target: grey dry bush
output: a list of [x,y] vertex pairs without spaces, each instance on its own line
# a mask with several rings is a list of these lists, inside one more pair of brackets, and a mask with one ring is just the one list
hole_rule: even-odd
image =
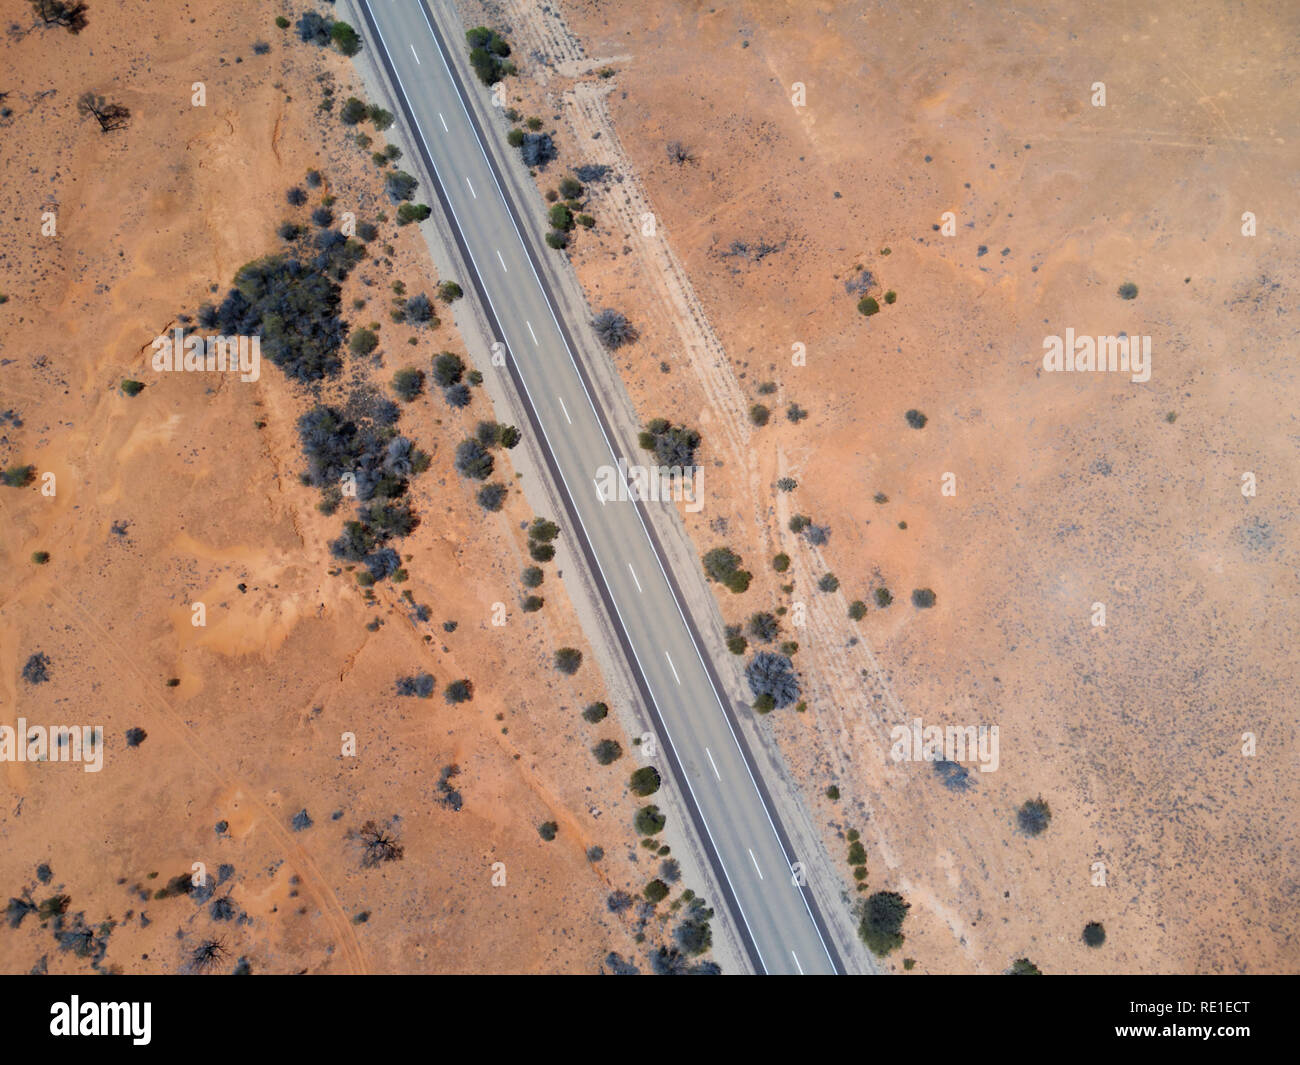
[[611,308],[604,308],[591,321],[598,337],[607,348],[614,350],[632,342],[637,334],[624,314]]

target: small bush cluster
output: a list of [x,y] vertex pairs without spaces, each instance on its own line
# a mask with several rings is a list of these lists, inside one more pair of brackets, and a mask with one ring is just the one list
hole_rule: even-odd
[[696,466],[696,453],[702,441],[701,435],[698,431],[679,425],[674,426],[667,419],[652,419],[638,436],[638,443],[643,449],[653,451],[660,466],[685,468]]
[[742,558],[728,547],[713,548],[703,556],[703,566],[706,576],[711,580],[724,585],[735,594],[740,594],[747,590],[752,579],[752,574],[741,568]]
[[510,46],[503,36],[496,31],[484,26],[479,26],[466,31],[466,40],[470,48],[470,63],[479,79],[484,85],[491,86],[507,76],[514,75],[517,71],[516,65],[507,58],[512,54]]

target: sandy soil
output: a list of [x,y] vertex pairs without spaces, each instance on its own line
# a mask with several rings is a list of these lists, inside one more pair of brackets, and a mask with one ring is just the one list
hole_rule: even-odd
[[[602,769],[588,748],[606,736],[631,749],[613,716],[597,727],[581,720],[580,708],[605,694],[594,666],[565,679],[550,664],[556,646],[588,648],[554,565],[547,567],[542,612],[525,616],[517,607],[530,511],[515,491],[500,516],[484,516],[450,462],[456,443],[492,412],[482,397],[461,413],[426,395],[405,409],[401,426],[434,460],[411,487],[423,524],[398,546],[411,579],[367,599],[327,551],[347,514],[321,515],[317,490],[303,486],[295,419],[315,401],[265,360],[260,382],[151,371],[149,344],[249,260],[276,250],[275,224],[292,216],[284,191],[317,167],[336,206],[372,220],[382,208],[381,176],[335,116],[318,110],[325,78],[339,103],[355,90],[349,63],[273,27],[274,8],[244,3],[152,7],[147,22],[111,17],[96,3],[81,35],[9,24],[0,89],[6,91],[0,203],[13,228],[0,255],[0,406],[17,416],[0,427],[0,465],[34,464],[41,479],[24,489],[0,488],[5,572],[0,603],[0,723],[102,725],[106,751],[102,773],[58,763],[0,764],[0,894],[42,901],[59,893],[99,936],[97,963],[122,972],[183,972],[199,943],[218,940],[221,972],[246,958],[253,972],[595,971],[611,949],[631,958],[662,939],[656,916],[641,947],[637,914],[611,916],[604,902],[611,889],[639,890],[659,863],[634,846],[628,757]],[[432,294],[437,280],[418,232],[389,224],[343,289],[350,320],[382,319],[379,355],[320,393],[328,400],[447,349],[465,351],[448,310],[432,334],[389,323],[386,304],[393,279]],[[51,924],[29,914],[18,928],[0,928],[0,971],[83,971],[92,959],[56,945]],[[352,834],[370,819],[388,827],[404,849],[404,859],[367,870]],[[88,88],[131,108],[130,128],[104,136],[74,106]],[[430,701],[395,696],[397,676],[430,671],[438,689]],[[215,887],[166,898],[166,883],[201,862]],[[34,652],[49,656],[49,681],[30,685],[19,673]],[[474,681],[473,701],[450,706],[441,688],[461,676]],[[464,805],[451,810],[437,784],[448,765]],[[192,82],[204,78],[208,105],[191,106]],[[229,897],[232,916],[214,918],[211,898]],[[134,399],[118,389],[124,377],[147,383]],[[56,215],[57,237],[39,234],[45,211]],[[500,480],[514,480],[506,452],[496,454]],[[206,604],[207,626],[191,625],[192,603]],[[495,603],[508,604],[508,624],[490,624]],[[553,843],[538,836],[544,821],[559,825]],[[137,747],[125,742],[131,727],[148,733]],[[429,620],[417,621],[410,603],[428,605]]]
[[[623,308],[642,336],[616,359],[643,417],[670,416],[701,428],[714,474],[704,513],[684,516],[699,550],[730,543],[758,578],[743,597],[719,592],[726,621],[785,604],[809,712],[773,714],[762,726],[799,772],[832,851],[855,826],[868,844],[869,890],[900,890],[912,905],[894,966],[911,957],[916,972],[999,972],[1026,956],[1047,972],[1218,972],[1295,970],[1296,735],[1288,694],[1296,686],[1295,379],[1289,356],[1296,338],[1294,11],[1272,2],[1229,17],[1211,4],[1036,4],[1016,11],[940,3],[893,9],[822,4],[643,4],[509,0],[461,9],[506,31],[528,65],[510,92],[555,131],[561,160],[538,179],[544,190],[577,163],[609,163],[616,179],[591,191],[597,226],[570,250],[593,305]],[[1001,766],[953,792],[929,764],[890,761],[890,728],[917,718],[934,725],[998,725]],[[1072,328],[1079,334],[1152,336],[1152,378],[1042,372],[1043,338]],[[1040,794],[1053,811],[1049,830],[1032,839],[1017,828],[1016,808]],[[796,513],[832,529],[822,548],[787,530]],[[1109,938],[1095,951],[1080,942],[1085,922],[1102,921]],[[760,399],[773,413],[767,427],[752,427],[746,411]],[[869,319],[854,309],[861,294],[875,295],[883,310]],[[914,608],[913,589],[936,592],[933,609]],[[794,559],[785,578],[769,567],[778,550]],[[686,144],[691,161],[670,162],[665,144]],[[847,617],[854,599],[870,605],[861,623]],[[782,415],[792,401],[809,413],[795,424]],[[1094,82],[1106,83],[1106,106],[1093,107]],[[1242,235],[1245,211],[1257,218],[1257,236]],[[903,417],[914,408],[928,419],[917,431]],[[881,610],[872,595],[883,586],[895,601]],[[832,571],[840,590],[817,590]]]

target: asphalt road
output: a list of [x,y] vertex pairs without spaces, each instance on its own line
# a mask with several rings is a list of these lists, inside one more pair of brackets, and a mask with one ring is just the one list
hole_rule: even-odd
[[[639,507],[673,504],[604,501],[594,481],[599,467],[617,465],[607,421],[573,352],[572,335],[553,310],[544,261],[526,244],[497,168],[503,163],[461,94],[484,91],[454,68],[449,46],[465,49],[460,27],[441,28],[422,0],[358,0],[366,43],[382,67],[394,95],[394,110],[405,122],[471,271],[466,296],[479,299],[506,352],[507,363],[569,512],[561,535],[584,554],[658,730],[663,753],[654,763],[669,770],[664,787],[679,786],[727,898],[723,900],[758,971],[773,973],[831,973],[844,971],[811,896],[792,873],[793,856],[737,729],[733,728],[722,687],[686,614]],[[542,211],[541,199],[524,209]]]

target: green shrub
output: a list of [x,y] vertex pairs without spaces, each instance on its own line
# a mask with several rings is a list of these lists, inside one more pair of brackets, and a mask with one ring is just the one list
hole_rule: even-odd
[[620,744],[616,741],[611,739],[603,739],[591,748],[593,756],[599,765],[606,766],[611,764],[624,754]]
[[1041,975],[1041,970],[1027,958],[1020,958],[1013,963],[1008,974],[1015,975]]
[[1037,836],[1047,829],[1050,823],[1051,813],[1049,805],[1041,796],[1033,800],[1026,801],[1019,809],[1017,813],[1018,824],[1025,833],[1031,836]]
[[867,607],[865,603],[859,600],[855,600],[850,605],[848,609],[848,614],[851,619],[857,621],[862,619],[867,614]]
[[837,785],[831,785],[826,788],[825,794],[827,798],[832,801],[838,801],[841,796],[840,790]]
[[32,465],[8,467],[0,478],[7,487],[24,487],[35,481],[36,467]]
[[529,527],[528,534],[530,539],[543,543],[551,543],[559,534],[559,527],[551,520],[540,518],[536,518]]
[[662,814],[657,805],[650,804],[639,809],[634,818],[634,825],[638,833],[643,836],[653,836],[662,831],[666,823],[666,816]]
[[397,371],[394,375],[392,382],[392,386],[395,393],[402,401],[410,402],[417,398],[423,390],[424,382],[424,375],[422,371],[412,368],[406,368]]
[[558,203],[551,207],[548,213],[548,219],[551,226],[556,230],[567,231],[571,229],[573,225],[572,213],[566,204]]
[[848,853],[848,864],[852,866],[860,866],[866,863],[867,857],[865,849],[860,840],[853,842],[850,846]]
[[858,303],[857,308],[862,315],[867,316],[871,316],[879,312],[880,308],[879,304],[874,297],[865,296]]
[[538,829],[540,835],[542,839],[549,842],[554,840],[558,833],[558,824],[553,821],[548,821],[541,824]]
[[657,878],[650,881],[646,886],[644,890],[645,898],[652,903],[656,904],[668,896],[670,890],[665,883],[660,879]]
[[464,373],[465,365],[462,359],[453,352],[443,352],[433,359],[433,374],[435,382],[441,387],[447,387],[459,383]]
[[769,422],[770,416],[770,412],[769,408],[760,403],[755,403],[750,407],[749,416],[751,423],[757,427],[765,426]]
[[1105,942],[1106,934],[1103,925],[1099,922],[1090,922],[1084,927],[1082,935],[1083,941],[1090,947],[1095,948],[1099,947]]
[[341,21],[334,21],[330,30],[330,38],[343,55],[351,57],[356,55],[361,49],[361,40],[355,29],[345,22]]
[[1118,295],[1125,300],[1131,300],[1135,299],[1138,293],[1138,286],[1131,282],[1125,282],[1118,287]]
[[784,573],[789,569],[791,562],[789,555],[783,552],[774,556],[772,564],[775,571],[779,573]]
[[358,124],[368,116],[368,108],[363,101],[355,97],[349,97],[340,110],[339,115],[341,121],[346,125],[353,126]]
[[874,590],[874,598],[878,607],[882,609],[886,608],[892,603],[893,599],[892,593],[886,587],[880,587]]
[[444,691],[444,698],[448,703],[457,704],[471,700],[473,696],[473,686],[471,681],[467,679],[462,679],[451,682]]
[[565,647],[557,650],[554,657],[554,664],[556,669],[568,675],[574,675],[582,664],[583,656],[579,650],[569,647]]
[[658,791],[661,785],[661,779],[657,770],[652,766],[644,766],[636,770],[631,774],[629,786],[633,793],[639,797],[647,797]]
[[710,550],[703,558],[703,567],[707,577],[711,580],[722,584],[737,594],[746,592],[753,575],[739,568],[742,558],[728,547],[719,547]]
[[915,607],[923,609],[933,607],[936,601],[936,594],[931,590],[927,588],[925,589],[915,589],[912,593],[912,602]]
[[456,282],[449,280],[442,282],[438,287],[438,297],[447,303],[453,302],[463,296],[463,290]]
[[859,935],[871,951],[878,956],[885,956],[903,944],[904,937],[901,933],[901,928],[910,905],[899,894],[892,892],[877,892],[868,898],[862,912]]
[[552,230],[547,233],[545,238],[547,245],[553,249],[559,250],[565,248],[569,242],[569,238],[564,231],[556,230]]
[[513,128],[507,134],[507,141],[510,146],[518,148],[523,142],[525,134],[523,130],[518,128]]
[[509,44],[499,33],[484,26],[479,26],[466,31],[466,40],[470,47],[470,62],[481,82],[486,85],[493,85],[505,76],[515,73],[515,66],[504,58],[512,54]]
[[426,204],[402,203],[398,208],[396,214],[397,224],[403,226],[413,223],[423,222],[430,216],[431,210]]
[[136,380],[128,379],[123,379],[120,386],[122,391],[129,397],[133,397],[139,394],[145,387],[144,383]]
[[885,293],[884,298],[886,304],[890,305],[895,304],[897,297],[896,291],[890,290]]
[[603,702],[595,702],[588,705],[582,713],[583,719],[592,724],[598,723],[606,718],[609,712],[607,704]]
[[31,561],[38,565],[43,565],[49,562],[51,556],[49,552],[45,551],[36,551],[31,556]]
[[355,331],[349,340],[349,347],[352,352],[360,356],[366,356],[373,352],[379,343],[378,337],[372,330],[363,327]]
[[818,580],[818,586],[821,591],[825,593],[830,593],[836,591],[840,585],[838,579],[833,573],[826,573]]
[[524,586],[528,588],[535,588],[541,585],[544,579],[544,572],[540,567],[532,566],[526,568],[523,572],[521,580]]

